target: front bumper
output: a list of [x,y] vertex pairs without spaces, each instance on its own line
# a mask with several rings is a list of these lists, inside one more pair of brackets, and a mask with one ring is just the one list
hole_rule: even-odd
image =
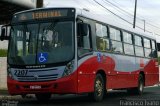
[[[8,77],[7,80],[8,90],[11,95],[17,95],[28,94],[45,93],[63,94],[73,93],[77,93],[78,92],[77,89],[77,77],[76,73],[74,73],[70,75],[69,76],[58,79],[53,81],[37,82],[20,82],[12,79]],[[34,88],[30,86],[39,86],[42,88]]]

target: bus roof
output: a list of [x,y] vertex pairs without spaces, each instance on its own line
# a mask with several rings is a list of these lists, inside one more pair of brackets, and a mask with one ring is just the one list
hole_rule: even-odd
[[142,29],[136,28],[135,29],[128,25],[127,27],[126,23],[125,25],[121,19],[117,20],[118,19],[114,19],[104,14],[97,14],[94,12],[90,12],[89,10],[83,9],[77,9],[77,15],[88,18],[94,20],[98,22],[104,23],[118,28],[131,32],[136,34],[141,35],[145,37],[151,38],[152,39],[156,39],[156,36],[155,38],[154,33],[144,32]]

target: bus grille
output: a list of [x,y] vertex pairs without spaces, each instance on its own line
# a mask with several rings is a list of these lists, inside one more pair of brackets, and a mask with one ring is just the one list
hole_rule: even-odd
[[48,68],[46,69],[16,69],[12,72],[20,71],[24,71],[23,70],[27,71],[27,74],[25,75],[17,75],[13,74],[15,79],[19,81],[26,82],[34,81],[34,82],[38,81],[36,82],[40,81],[44,81],[57,80],[62,75],[63,71],[62,69],[54,68]]
[[58,78],[58,74],[55,74],[51,75],[46,75],[32,76],[17,76],[18,80],[21,81],[42,81],[55,80]]

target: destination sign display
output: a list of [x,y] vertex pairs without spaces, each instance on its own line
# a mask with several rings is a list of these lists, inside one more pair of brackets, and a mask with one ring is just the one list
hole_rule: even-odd
[[44,9],[42,10],[37,10],[25,12],[14,15],[12,22],[18,22],[30,20],[39,20],[44,19],[55,18],[62,17],[60,18],[65,17],[73,17],[75,14],[75,10],[73,9]]
[[67,12],[65,11],[61,12],[63,11],[56,10],[58,11],[48,11],[40,12],[42,11],[38,12],[33,12],[32,15],[32,19],[38,19],[49,18],[56,17],[67,16]]

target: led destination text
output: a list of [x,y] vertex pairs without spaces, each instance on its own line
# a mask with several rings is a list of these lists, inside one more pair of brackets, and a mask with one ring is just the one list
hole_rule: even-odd
[[38,12],[32,13],[32,18],[35,19],[41,19],[45,18],[58,17],[62,16],[61,12],[59,11],[49,11],[47,12]]

